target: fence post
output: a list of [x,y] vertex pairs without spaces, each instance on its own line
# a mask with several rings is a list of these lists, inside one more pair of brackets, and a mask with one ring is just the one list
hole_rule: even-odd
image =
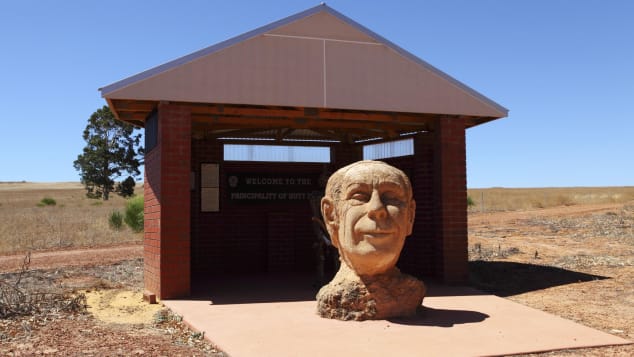
[[481,191],[481,213],[485,212],[484,211],[484,191]]

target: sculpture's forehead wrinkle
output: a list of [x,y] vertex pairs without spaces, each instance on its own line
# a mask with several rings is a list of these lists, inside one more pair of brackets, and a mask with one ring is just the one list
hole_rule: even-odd
[[409,178],[401,170],[383,162],[377,161],[360,161],[341,168],[331,175],[327,182],[325,195],[337,201],[343,199],[344,192],[347,191],[349,186],[358,183],[363,183],[377,187],[400,186],[406,196],[412,198],[413,193]]
[[378,164],[370,164],[366,165],[360,165],[353,167],[345,173],[341,179],[341,186],[344,191],[353,186],[372,186],[376,187],[383,186],[395,186],[403,188],[407,187],[405,175],[397,170],[391,167]]

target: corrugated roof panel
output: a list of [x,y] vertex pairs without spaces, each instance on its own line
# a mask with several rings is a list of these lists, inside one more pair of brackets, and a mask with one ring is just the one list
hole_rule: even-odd
[[103,96],[108,99],[159,100],[190,102],[306,107],[460,115],[476,117],[500,118],[507,115],[506,109],[420,59],[325,5],[321,5],[300,13],[123,80],[101,89]]
[[201,58],[108,94],[108,98],[121,99],[164,100],[192,102],[319,107],[323,106],[323,45],[315,41],[291,38],[260,36],[245,41],[208,56]]

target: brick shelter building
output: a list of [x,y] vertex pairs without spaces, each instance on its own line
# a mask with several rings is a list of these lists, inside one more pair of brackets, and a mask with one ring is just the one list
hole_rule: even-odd
[[145,289],[163,299],[188,296],[197,278],[217,274],[313,271],[315,264],[315,241],[310,200],[319,190],[319,176],[362,158],[379,158],[406,171],[412,182],[417,208],[414,233],[408,238],[398,266],[404,271],[420,277],[450,283],[464,283],[468,275],[465,138],[465,129],[508,115],[506,109],[326,5],[318,6],[99,89],[117,118],[145,128],[145,222],[144,241]]

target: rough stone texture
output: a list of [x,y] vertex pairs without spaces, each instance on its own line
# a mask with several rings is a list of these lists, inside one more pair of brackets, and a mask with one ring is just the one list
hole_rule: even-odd
[[346,320],[382,319],[413,315],[421,305],[425,292],[424,284],[411,276],[401,273],[395,265],[398,260],[406,238],[412,231],[416,207],[409,179],[403,172],[383,162],[375,161],[360,161],[341,168],[329,178],[321,204],[322,216],[333,244],[339,251],[341,262],[339,271],[330,283],[322,288],[317,295],[318,313],[322,317]]
[[346,266],[342,267],[330,283],[321,288],[317,295],[318,306],[317,311],[321,317],[345,320],[357,320],[384,319],[392,317],[413,316],[422,303],[426,290],[425,285],[414,277],[402,273],[396,268],[385,274],[362,279]]

